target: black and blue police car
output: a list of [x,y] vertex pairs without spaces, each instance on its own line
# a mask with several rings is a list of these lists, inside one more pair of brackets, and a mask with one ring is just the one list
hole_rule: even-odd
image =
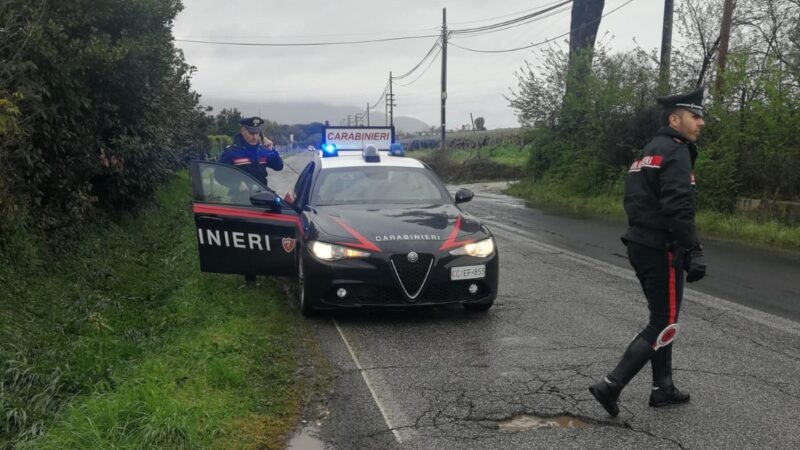
[[207,161],[195,161],[191,168],[194,195],[193,208],[196,224],[201,270],[208,272],[297,277],[300,310],[306,315],[322,309],[365,307],[385,307],[460,304],[468,310],[485,311],[491,307],[497,295],[498,281],[498,253],[492,232],[474,217],[460,209],[458,204],[473,199],[473,192],[460,188],[453,198],[431,168],[416,159],[405,157],[399,144],[389,144],[387,151],[379,151],[380,144],[362,144],[362,150],[336,149],[336,139],[330,139],[300,173],[294,187],[283,198],[244,172],[234,167]]

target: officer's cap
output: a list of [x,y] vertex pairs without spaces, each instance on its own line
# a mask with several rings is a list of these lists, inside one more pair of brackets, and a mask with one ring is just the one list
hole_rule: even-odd
[[657,98],[657,102],[666,110],[670,110],[678,108],[682,108],[687,110],[702,117],[704,109],[703,106],[703,100],[705,91],[703,87],[701,87],[691,92],[661,97]]
[[253,116],[255,117],[250,117],[242,119],[239,122],[244,128],[253,133],[257,133],[261,130],[261,126],[264,124],[264,120],[262,118]]

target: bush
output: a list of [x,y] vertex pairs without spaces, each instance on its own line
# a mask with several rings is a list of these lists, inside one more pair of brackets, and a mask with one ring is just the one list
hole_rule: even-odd
[[29,2],[25,0],[7,0],[0,7],[0,22],[13,33],[10,45],[0,42],[0,128],[0,230],[23,227],[47,235],[60,236],[77,227],[98,206],[108,210],[126,210],[150,198],[156,187],[199,151],[206,148],[204,112],[198,108],[198,97],[191,89],[189,81],[192,71],[172,44],[171,25],[181,6],[180,0],[157,2],[133,2],[118,0],[59,2]]
[[[521,120],[534,122],[540,126],[525,135],[532,143],[527,173],[531,179],[559,185],[570,193],[591,196],[621,184],[626,169],[658,129],[659,109],[655,107],[656,67],[642,52],[611,56],[601,49],[596,52],[593,70],[575,93],[558,105],[552,101],[532,101],[531,95],[547,98],[563,91],[566,55],[547,54],[546,65],[537,71],[530,67],[520,78],[520,86],[512,102]],[[739,195],[768,199],[797,201],[800,197],[800,140],[797,135],[800,125],[799,90],[781,61],[767,59],[765,67],[754,75],[749,57],[742,53],[733,53],[724,91],[716,103],[707,102],[706,126],[699,142],[699,156],[694,170],[697,178],[699,208],[731,213],[734,209]]]

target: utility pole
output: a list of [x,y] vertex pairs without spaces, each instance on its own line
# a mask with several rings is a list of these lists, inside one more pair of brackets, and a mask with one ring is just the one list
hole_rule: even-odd
[[726,63],[732,20],[733,4],[733,0],[725,0],[724,5],[720,36],[717,76],[715,86],[715,95],[720,98],[724,80]]
[[394,102],[393,85],[392,77],[392,73],[390,70],[389,83],[389,92],[387,95],[387,105],[389,113],[389,125],[393,127],[393,107],[396,106]]
[[370,108],[369,103],[367,103],[366,108],[366,124],[369,128],[370,124]]
[[664,10],[662,36],[660,62],[658,92],[661,96],[668,95],[670,88],[669,80],[670,78],[671,42],[673,19],[673,6],[674,0],[665,0],[664,5]]
[[447,78],[446,74],[447,62],[447,36],[446,13],[446,8],[443,8],[442,43],[442,49],[441,53],[442,57],[441,84],[441,155],[443,159],[446,154],[446,105],[447,91],[446,84]]

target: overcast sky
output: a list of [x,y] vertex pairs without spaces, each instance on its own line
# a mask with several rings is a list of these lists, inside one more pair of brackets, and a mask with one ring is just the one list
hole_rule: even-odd
[[[561,2],[554,0],[468,0],[452,1],[426,0],[296,0],[292,1],[256,0],[184,0],[185,8],[178,16],[174,29],[175,39],[271,43],[327,42],[378,39],[402,36],[439,35],[442,22],[442,8],[447,8],[448,28],[452,30],[478,27],[508,20]],[[291,102],[314,101],[338,105],[365,106],[378,100],[386,85],[390,70],[395,76],[405,73],[417,64],[434,44],[436,36],[418,39],[351,45],[294,47],[239,46],[176,42],[177,46],[184,50],[187,62],[198,69],[192,81],[195,89],[205,97],[270,102]],[[519,126],[513,112],[504,98],[517,83],[514,72],[528,60],[536,64],[537,48],[497,54],[471,52],[450,45],[447,52],[448,72],[447,126],[454,129],[469,122],[469,113],[485,117],[487,128]],[[649,51],[660,46],[663,0],[611,0],[605,0],[605,13],[625,5],[602,19],[597,38],[616,50],[628,50],[638,46]],[[451,43],[480,50],[499,50],[520,47],[555,37],[569,31],[570,11],[566,5],[543,19],[501,31],[472,36],[453,36]],[[395,115],[412,116],[433,125],[439,124],[440,106],[441,60],[437,58],[423,74],[426,63],[413,74],[395,84],[396,104]],[[557,40],[565,47],[567,36]],[[397,85],[412,82],[408,87]]]

